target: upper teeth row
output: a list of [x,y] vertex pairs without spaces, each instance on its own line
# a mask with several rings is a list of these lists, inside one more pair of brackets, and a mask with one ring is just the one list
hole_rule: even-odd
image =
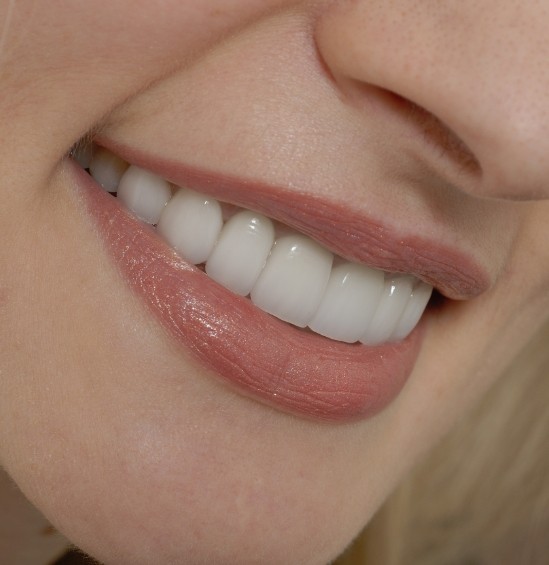
[[307,327],[329,338],[350,343],[358,341],[372,345],[404,338],[411,332],[421,317],[433,288],[410,275],[391,274],[362,265],[344,261],[304,235],[289,231],[277,237],[272,220],[262,215],[248,210],[241,210],[224,222],[222,207],[218,201],[186,188],[176,188],[163,179],[143,169],[129,164],[103,148],[95,149],[92,156],[85,147],[75,156],[105,190],[115,192],[128,209],[143,221],[157,226],[158,233],[185,259],[194,264],[205,264],[205,271],[210,277],[237,294],[250,297],[253,303],[263,310],[285,321],[300,327]]

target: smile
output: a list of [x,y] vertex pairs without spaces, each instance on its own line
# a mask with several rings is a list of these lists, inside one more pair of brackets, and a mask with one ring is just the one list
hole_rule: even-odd
[[89,165],[92,176],[105,190],[115,193],[128,210],[144,222],[157,226],[157,232],[185,260],[195,265],[203,265],[208,276],[236,294],[248,297],[260,309],[298,327],[308,327],[315,332],[329,338],[350,343],[358,342],[373,345],[405,338],[417,324],[431,295],[432,287],[412,276],[398,275],[343,260],[309,238],[274,222],[264,215],[247,210],[223,207],[219,201],[187,188],[175,187],[163,179],[141,168],[128,164],[107,150],[97,150]]
[[[421,343],[421,317],[433,288],[414,274],[390,271],[343,258],[299,230],[259,212],[204,192],[200,183],[182,183],[178,186],[131,159],[127,161],[103,147],[95,150],[90,162],[83,152],[75,156],[82,166],[73,168],[87,206],[121,274],[173,336],[197,355],[204,364],[245,394],[287,412],[326,421],[348,421],[375,415],[398,395],[413,367]],[[474,269],[452,286],[443,272],[438,278],[453,292],[466,292],[467,281],[476,279]],[[401,271],[403,261],[395,254],[388,259]],[[437,272],[436,264],[428,272]],[[89,167],[91,177],[83,171]],[[117,193],[117,199],[106,193]]]

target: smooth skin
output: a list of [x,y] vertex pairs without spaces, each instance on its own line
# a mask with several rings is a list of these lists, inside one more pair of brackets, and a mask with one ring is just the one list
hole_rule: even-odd
[[[323,564],[341,552],[410,469],[497,380],[501,372],[549,316],[549,9],[544,2],[405,1],[241,0],[198,0],[66,2],[21,0],[0,6],[4,29],[0,59],[0,97],[2,205],[0,213],[0,462],[28,497],[68,538],[103,562],[134,565],[156,563]],[[405,234],[421,234],[467,252],[488,271],[492,288],[473,300],[448,303],[430,317],[421,354],[409,382],[396,401],[374,419],[346,425],[321,424],[291,416],[235,393],[172,341],[125,284],[111,262],[66,173],[65,157],[75,142],[92,129],[112,141],[195,166],[325,196],[372,214]]]

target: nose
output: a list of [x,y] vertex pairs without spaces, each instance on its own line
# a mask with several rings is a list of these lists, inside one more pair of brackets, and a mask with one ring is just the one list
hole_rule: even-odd
[[540,2],[488,1],[410,0],[346,0],[332,3],[319,19],[315,34],[318,49],[336,82],[343,91],[351,85],[366,84],[392,92],[423,108],[450,129],[473,154],[480,168],[480,182],[464,189],[479,196],[521,200],[549,198],[549,21],[549,9]]

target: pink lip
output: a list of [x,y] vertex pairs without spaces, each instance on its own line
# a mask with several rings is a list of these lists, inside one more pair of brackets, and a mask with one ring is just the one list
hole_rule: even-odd
[[138,221],[120,205],[118,201],[101,190],[89,175],[73,162],[69,160],[69,168],[74,176],[76,187],[104,242],[108,253],[131,288],[137,293],[160,322],[181,345],[190,349],[201,362],[244,394],[285,412],[321,421],[346,422],[373,416],[389,404],[399,394],[412,370],[421,344],[421,325],[403,342],[375,347],[344,344],[298,329],[262,312],[247,299],[233,294],[211,280],[200,270],[184,261],[155,234],[154,230]]
[[107,139],[100,139],[100,143],[127,161],[150,171],[178,186],[187,186],[223,201],[260,212],[312,237],[335,253],[349,260],[363,263],[388,272],[402,272],[412,274],[432,285],[443,295],[452,299],[470,299],[487,290],[491,285],[491,280],[486,271],[468,255],[454,248],[417,235],[406,235],[399,233],[398,227],[391,227],[341,204],[298,191],[270,186],[260,182],[245,181],[226,175],[215,174],[145,153]]

